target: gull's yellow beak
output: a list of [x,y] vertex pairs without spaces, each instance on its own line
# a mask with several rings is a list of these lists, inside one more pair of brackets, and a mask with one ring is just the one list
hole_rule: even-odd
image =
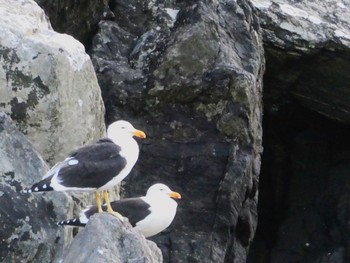
[[169,193],[169,196],[172,198],[177,199],[181,199],[181,195],[177,192],[173,192]]
[[146,135],[143,131],[139,130],[137,130],[137,129],[133,131],[133,135],[140,138],[144,138],[142,139],[146,138]]

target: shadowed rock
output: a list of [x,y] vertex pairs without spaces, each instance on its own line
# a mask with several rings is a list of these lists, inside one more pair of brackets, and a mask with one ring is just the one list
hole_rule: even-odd
[[100,0],[96,1],[87,0],[73,1],[69,0],[57,1],[35,0],[45,11],[46,15],[50,18],[50,21],[55,31],[68,34],[73,36],[85,45],[89,45],[91,40],[91,32],[94,32],[97,28],[97,23],[102,19],[111,19],[114,15],[109,9],[109,0]]
[[349,91],[350,75],[350,26],[348,1],[327,0],[323,1],[295,1],[291,0],[259,1],[252,0],[253,5],[258,9],[267,60],[264,81],[264,152],[259,193],[259,226],[248,262],[257,263],[301,262],[305,263],[334,262],[341,263],[350,262],[349,245],[348,209],[349,197],[349,151],[350,95]]

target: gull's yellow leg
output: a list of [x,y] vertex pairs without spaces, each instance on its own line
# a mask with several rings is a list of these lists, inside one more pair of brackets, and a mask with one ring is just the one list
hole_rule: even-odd
[[95,194],[97,206],[98,208],[98,213],[99,213],[103,212],[101,204],[101,196],[99,192],[96,192]]
[[108,193],[105,189],[105,191],[103,191],[103,194],[104,200],[106,204],[107,208],[107,212],[113,215],[118,218],[122,221],[123,221],[123,216],[119,213],[113,210],[110,204],[109,197],[108,198]]

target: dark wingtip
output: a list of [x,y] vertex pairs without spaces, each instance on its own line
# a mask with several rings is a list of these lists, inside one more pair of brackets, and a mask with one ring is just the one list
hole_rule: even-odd
[[28,194],[32,193],[32,189],[30,188],[25,188],[21,190],[20,193],[23,194],[27,194],[30,193]]
[[48,183],[44,181],[41,181],[35,184],[30,187],[25,188],[20,192],[24,194],[28,193],[39,192],[50,191],[55,190],[51,187],[50,183]]
[[77,218],[73,218],[75,219],[68,220],[64,220],[57,222],[57,225],[63,226],[68,225],[66,226],[71,226],[82,227],[86,225],[86,224],[81,223],[79,219]]
[[62,226],[66,224],[68,220],[66,221],[65,220],[57,222],[57,226],[58,225]]

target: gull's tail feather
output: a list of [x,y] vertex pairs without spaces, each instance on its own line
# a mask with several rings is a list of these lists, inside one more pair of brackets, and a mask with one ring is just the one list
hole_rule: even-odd
[[41,182],[36,183],[30,187],[28,187],[22,190],[23,193],[41,192],[46,191],[50,191],[54,190],[51,186],[51,178],[46,178],[40,181]]

